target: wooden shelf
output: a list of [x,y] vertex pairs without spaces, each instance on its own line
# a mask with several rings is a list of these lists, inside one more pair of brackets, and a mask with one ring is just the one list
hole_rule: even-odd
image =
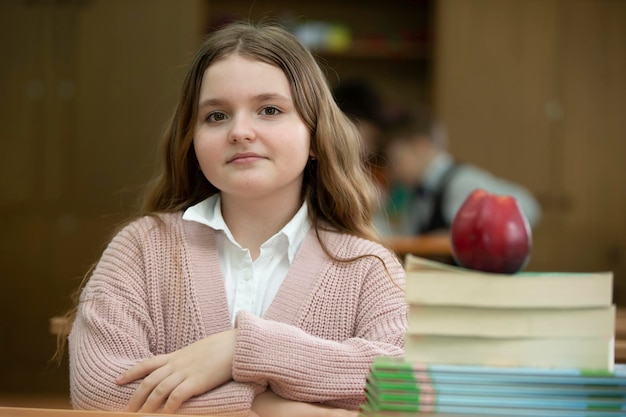
[[428,46],[421,43],[403,43],[396,46],[383,44],[372,44],[355,42],[350,48],[344,51],[320,50],[315,51],[315,54],[330,58],[351,59],[364,60],[368,59],[385,60],[414,61],[426,61],[430,59]]

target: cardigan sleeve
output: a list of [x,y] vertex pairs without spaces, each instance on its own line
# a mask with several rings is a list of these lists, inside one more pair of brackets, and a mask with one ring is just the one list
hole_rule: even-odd
[[[388,275],[380,270],[367,276],[362,286],[358,309],[354,312],[355,326],[353,336],[341,341],[329,340],[311,335],[295,325],[259,318],[246,311],[239,312],[237,319],[237,339],[233,369],[234,379],[241,382],[254,382],[262,385],[267,383],[275,393],[287,399],[309,402],[320,402],[336,407],[355,409],[365,400],[364,391],[365,381],[375,356],[402,356],[407,322],[407,308],[402,290],[398,286],[404,285],[404,272],[399,263],[391,261]],[[330,311],[343,306],[325,306]],[[325,326],[335,326],[331,319]]]
[[[121,411],[129,402],[141,380],[119,387],[114,380],[126,370],[140,361],[153,356],[148,347],[149,344],[144,332],[135,330],[141,327],[132,313],[122,305],[93,300],[84,303],[80,308],[80,313],[74,324],[70,338],[70,367],[71,397],[73,408],[91,410]],[[179,411],[192,414],[209,413],[218,413],[222,415],[247,416],[255,395],[263,390],[259,385],[232,381],[205,394],[193,398],[184,403]]]
[[[119,233],[106,249],[82,294],[69,339],[70,377],[70,390],[73,407],[80,409],[114,411],[122,410],[126,406],[141,380],[120,386],[115,383],[116,378],[133,365],[155,355],[156,336],[163,324],[152,319],[153,312],[147,308],[145,288],[141,284],[144,279],[142,248],[128,228]],[[219,413],[225,415],[247,416],[255,395],[264,389],[260,385],[231,381],[213,390],[191,399],[184,403],[179,411],[187,413]]]

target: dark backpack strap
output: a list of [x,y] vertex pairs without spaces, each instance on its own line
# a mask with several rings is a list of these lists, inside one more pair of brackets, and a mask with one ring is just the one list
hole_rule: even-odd
[[445,193],[451,179],[453,178],[461,164],[453,163],[444,174],[438,185],[437,190],[432,194],[433,204],[433,208],[431,216],[429,220],[425,226],[418,230],[418,234],[425,234],[436,231],[450,228],[451,225],[444,217],[443,209],[444,205],[444,199]]

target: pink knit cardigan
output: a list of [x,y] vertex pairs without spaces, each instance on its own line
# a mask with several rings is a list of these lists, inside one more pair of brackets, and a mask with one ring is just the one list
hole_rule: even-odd
[[[349,263],[334,262],[325,255],[312,230],[303,243],[276,297],[263,317],[257,317],[246,311],[240,312],[236,318],[237,336],[233,367],[233,380],[211,391],[188,400],[179,412],[247,415],[255,395],[269,387],[284,398],[354,409],[363,401],[365,380],[374,357],[381,355],[399,356],[403,354],[403,340],[407,325],[407,307],[400,287],[404,285],[404,271],[397,259],[385,248],[373,242],[343,234],[324,232],[320,233],[331,252],[342,259],[367,254],[374,254]],[[139,382],[120,387],[113,382],[124,371],[141,360],[160,354],[169,353],[211,334],[232,328],[213,229],[198,223],[182,220],[182,212],[138,219],[127,226],[108,245],[81,296],[78,312],[69,339],[71,397],[74,408],[118,411],[127,404]],[[389,275],[380,260],[384,260]]]

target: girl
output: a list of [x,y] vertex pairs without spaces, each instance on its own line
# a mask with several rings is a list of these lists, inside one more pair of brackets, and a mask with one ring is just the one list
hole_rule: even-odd
[[375,202],[375,188],[363,168],[358,132],[336,106],[323,75],[312,56],[289,32],[277,27],[234,23],[213,33],[197,54],[184,81],[180,99],[166,135],[163,169],[145,197],[145,215],[124,227],[108,245],[82,293],[69,338],[71,396],[75,408],[247,415],[252,411],[260,415],[342,415],[364,402],[364,383],[373,359],[379,355],[402,355],[407,312],[401,288],[405,279],[403,269],[392,253],[378,242],[371,223]]

